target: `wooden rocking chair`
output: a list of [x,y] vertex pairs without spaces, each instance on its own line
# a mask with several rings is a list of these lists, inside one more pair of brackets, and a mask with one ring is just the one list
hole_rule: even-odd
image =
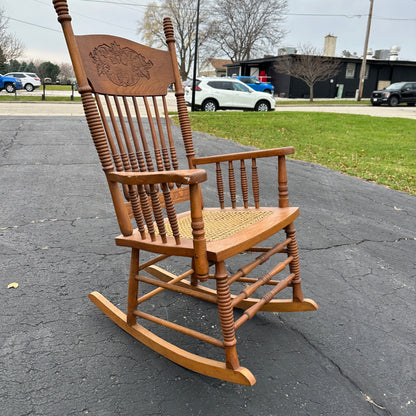
[[[253,385],[256,380],[249,370],[240,366],[236,346],[235,331],[259,311],[284,312],[317,310],[316,302],[302,296],[297,243],[293,222],[298,216],[298,208],[289,206],[285,156],[294,152],[292,147],[195,158],[189,119],[177,63],[173,27],[169,18],[163,20],[168,51],[161,51],[118,37],[103,35],[74,36],[66,0],[53,0],[72,60],[89,128],[107,179],[121,233],[116,239],[117,245],[131,248],[131,256],[126,315],[96,291],[88,296],[109,318],[134,337],[155,351],[182,366],[205,375],[240,384]],[[215,337],[143,311],[142,304],[166,289],[217,304],[222,335]],[[225,350],[225,361],[218,361],[189,352],[174,345],[142,326],[146,320],[161,325]],[[278,207],[261,207],[260,202],[260,187],[256,159],[264,157],[276,157],[278,176]],[[220,207],[204,208],[200,184],[207,180],[207,172],[196,167],[214,164]],[[176,149],[167,110],[167,91],[170,84],[174,84],[182,138],[181,145]],[[177,276],[155,265],[172,256],[179,256],[187,270]],[[247,252],[258,252],[247,263],[247,255],[241,257],[244,262],[233,275],[228,275],[224,261]],[[254,269],[281,252],[284,258],[274,262],[269,272],[253,278]],[[282,242],[274,242],[272,247],[261,247],[257,245],[282,231]],[[185,153],[188,166],[183,170],[179,169],[177,150]],[[274,297],[288,286],[292,291],[289,300]],[[146,283],[142,287],[157,286],[139,297],[138,282]],[[152,259],[139,263],[139,251],[151,253]],[[271,288],[261,298],[251,296],[263,286]],[[224,190],[223,170],[228,170],[229,191]],[[188,205],[188,211],[177,213],[178,202]],[[273,280],[274,276],[288,269],[287,275],[282,280]],[[234,307],[245,310],[238,319],[234,319]],[[237,178],[241,183],[241,196],[237,196]],[[230,194],[231,207],[226,207],[225,199]],[[235,287],[244,287],[234,295]],[[239,172],[234,170],[234,165],[239,165]],[[237,206],[237,200],[242,200],[242,206]]]

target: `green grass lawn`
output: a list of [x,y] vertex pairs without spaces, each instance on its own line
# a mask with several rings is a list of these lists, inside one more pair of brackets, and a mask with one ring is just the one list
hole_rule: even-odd
[[[22,101],[38,101],[38,102],[42,101],[42,96],[32,96],[28,95],[22,96],[17,96],[17,98],[15,98],[13,94],[10,94],[10,96],[2,95],[0,95],[0,101],[7,101],[11,102]],[[45,95],[45,101],[71,101],[71,94],[69,91],[68,96],[61,97]],[[74,95],[74,100],[72,101],[81,101],[81,97],[75,97]]]
[[369,99],[365,99],[358,101],[354,100],[338,99],[321,99],[312,101],[300,99],[296,100],[297,99],[281,100],[277,99],[276,105],[281,106],[293,105],[300,106],[306,105],[308,106],[312,105],[315,106],[326,105],[324,106],[333,105],[367,105],[367,106],[371,104]]
[[[59,91],[71,91],[72,87],[71,85],[63,85],[65,84],[59,85],[51,84],[47,84],[45,87],[46,91],[50,90],[51,92],[52,90]],[[40,89],[43,89],[43,86],[41,86]]]
[[[71,101],[72,87],[71,85],[54,85],[50,84],[45,86],[45,101]],[[38,95],[29,95],[31,94],[20,95],[20,91],[17,91],[17,95],[15,98],[15,94],[4,94],[0,95],[0,101],[42,101],[42,97]],[[67,91],[69,95],[61,96],[54,96],[48,95],[48,91]],[[43,93],[43,85],[35,91]],[[74,97],[74,101],[81,101],[81,97]]]
[[192,129],[262,149],[287,146],[295,146],[295,159],[316,163],[341,172],[390,187],[390,188],[416,195],[416,120],[397,118],[389,118],[329,113],[293,112],[264,113],[236,112],[198,113],[190,113]]

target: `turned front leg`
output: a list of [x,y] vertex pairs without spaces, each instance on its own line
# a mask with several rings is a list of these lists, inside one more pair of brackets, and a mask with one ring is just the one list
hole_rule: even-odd
[[137,309],[138,301],[137,303],[138,295],[138,282],[137,277],[139,270],[139,250],[134,248],[132,249],[130,269],[128,290],[127,305],[127,322],[130,326],[136,324],[136,316],[134,313]]
[[300,269],[298,249],[297,245],[296,236],[296,231],[292,222],[290,225],[285,228],[286,233],[287,237],[291,239],[291,242],[287,246],[287,251],[288,256],[294,257],[289,266],[290,272],[295,274],[295,278],[293,279],[291,284],[293,288],[293,301],[302,302],[304,299],[301,287]]
[[236,347],[235,328],[233,310],[228,282],[228,275],[226,271],[224,262],[216,263],[216,271],[215,275],[217,294],[217,300],[220,322],[222,329],[224,343],[226,356],[226,364],[227,368],[236,369],[240,366],[239,363]]

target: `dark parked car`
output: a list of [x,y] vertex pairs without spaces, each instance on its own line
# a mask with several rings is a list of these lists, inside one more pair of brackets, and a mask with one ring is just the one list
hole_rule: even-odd
[[387,104],[390,106],[396,106],[400,103],[406,103],[410,106],[414,106],[416,102],[416,82],[400,82],[398,83],[394,83],[390,85],[383,90],[379,91],[373,91],[370,99],[373,106],[377,106],[383,104]]

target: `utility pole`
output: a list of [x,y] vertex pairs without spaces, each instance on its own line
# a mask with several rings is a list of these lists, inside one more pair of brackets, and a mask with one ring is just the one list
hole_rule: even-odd
[[374,0],[370,0],[370,6],[368,18],[366,35],[363,56],[362,63],[360,73],[359,83],[359,87],[357,101],[360,101],[362,97],[364,81],[366,69],[366,64],[369,38],[371,25],[372,15]]

